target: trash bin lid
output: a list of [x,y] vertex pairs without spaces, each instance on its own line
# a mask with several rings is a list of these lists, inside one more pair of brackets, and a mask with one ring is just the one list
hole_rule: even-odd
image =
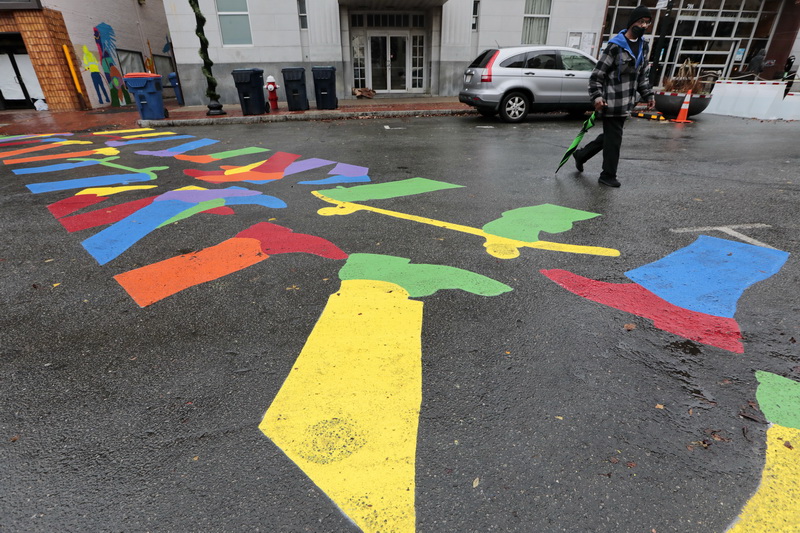
[[161,78],[160,74],[149,73],[145,72],[146,73],[129,73],[124,75],[124,78]]

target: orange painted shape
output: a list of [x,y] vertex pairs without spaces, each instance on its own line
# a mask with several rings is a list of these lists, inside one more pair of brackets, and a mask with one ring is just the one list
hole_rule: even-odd
[[63,146],[63,143],[59,142],[54,143],[42,144],[36,146],[23,148],[1,152],[0,153],[0,158],[7,157],[11,157],[23,154],[40,151],[46,150]]
[[195,163],[209,163],[219,160],[208,155],[187,155],[181,154],[175,156],[174,155],[175,159],[187,161]]
[[61,154],[57,154],[16,159],[8,159],[2,161],[6,164],[12,164],[32,162],[61,159],[86,157],[98,154],[103,155],[117,155],[120,151],[113,148],[103,148],[77,152],[73,152]]
[[178,256],[119,274],[113,277],[141,307],[145,307],[193,286],[214,280],[266,260],[269,256],[262,252],[260,240],[247,238],[231,238],[216,245],[193,253]]

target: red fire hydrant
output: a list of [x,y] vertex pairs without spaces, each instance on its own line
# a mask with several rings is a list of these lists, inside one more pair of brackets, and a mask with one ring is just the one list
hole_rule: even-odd
[[274,77],[270,75],[267,78],[265,88],[268,92],[268,98],[270,105],[271,110],[278,110],[278,97],[277,90],[279,87]]

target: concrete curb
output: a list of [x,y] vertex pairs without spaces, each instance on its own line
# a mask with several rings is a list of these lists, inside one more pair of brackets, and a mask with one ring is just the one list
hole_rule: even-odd
[[331,120],[362,118],[387,118],[458,115],[466,115],[477,114],[476,110],[432,109],[430,110],[396,110],[374,111],[332,111],[328,112],[318,111],[307,113],[270,115],[218,117],[187,119],[138,120],[137,124],[141,127],[156,128],[164,128],[182,126],[196,126],[234,124],[251,124],[294,121]]

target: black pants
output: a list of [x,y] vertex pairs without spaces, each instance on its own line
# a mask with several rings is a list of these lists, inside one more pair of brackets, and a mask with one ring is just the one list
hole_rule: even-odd
[[575,154],[576,159],[584,163],[601,151],[603,152],[603,163],[601,177],[610,178],[616,178],[624,125],[627,117],[605,117],[602,119],[603,127],[603,132],[594,140],[589,143],[583,148],[576,151]]

